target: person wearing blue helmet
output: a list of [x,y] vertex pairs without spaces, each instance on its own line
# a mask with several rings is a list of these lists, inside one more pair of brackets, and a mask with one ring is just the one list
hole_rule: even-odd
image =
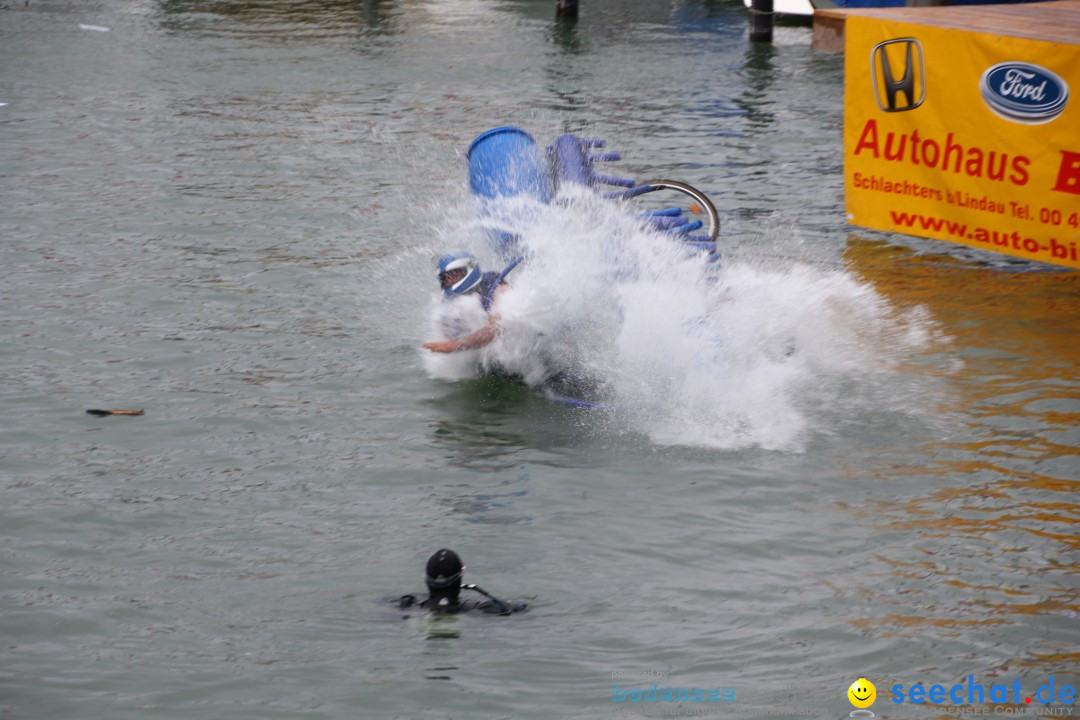
[[461,250],[445,254],[438,262],[438,278],[445,297],[450,300],[477,298],[487,315],[487,323],[480,329],[458,338],[424,343],[423,348],[433,352],[448,353],[481,348],[491,343],[499,334],[499,315],[492,308],[505,286],[500,280],[500,274],[496,272],[484,272],[473,253]]

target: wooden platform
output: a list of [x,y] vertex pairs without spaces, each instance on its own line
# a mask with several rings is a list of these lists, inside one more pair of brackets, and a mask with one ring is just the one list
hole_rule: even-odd
[[1051,0],[1047,2],[925,7],[903,7],[868,9],[838,9],[818,10],[814,11],[812,46],[816,49],[832,52],[844,52],[844,26],[847,16],[854,15],[975,32],[1021,37],[1080,46],[1080,0]]

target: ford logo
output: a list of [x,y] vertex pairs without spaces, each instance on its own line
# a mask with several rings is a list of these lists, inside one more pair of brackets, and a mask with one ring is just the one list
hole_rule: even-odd
[[1037,65],[1021,62],[1005,62],[990,67],[981,75],[980,88],[983,99],[992,111],[1010,121],[1035,124],[1049,122],[1063,111],[1068,99],[1068,87],[1064,80],[1051,71]]

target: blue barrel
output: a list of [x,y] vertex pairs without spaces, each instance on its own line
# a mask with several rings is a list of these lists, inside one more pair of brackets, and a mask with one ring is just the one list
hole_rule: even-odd
[[544,203],[550,202],[554,194],[553,183],[545,161],[531,136],[522,129],[511,126],[503,126],[486,131],[473,140],[467,152],[470,187],[475,195],[485,198],[504,196],[529,195]]

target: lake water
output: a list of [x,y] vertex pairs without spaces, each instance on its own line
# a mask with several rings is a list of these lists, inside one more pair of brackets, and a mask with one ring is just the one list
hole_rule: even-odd
[[[772,45],[749,44],[741,2],[583,0],[578,23],[555,23],[553,0],[29,1],[0,3],[0,333],[0,478],[5,496],[0,516],[0,718],[56,719],[589,718],[628,716],[848,717],[847,686],[864,676],[878,686],[878,717],[950,717],[944,705],[893,704],[893,686],[1021,683],[1018,712],[1041,685],[1076,686],[1080,664],[1078,274],[845,224],[842,175],[842,57],[811,50],[809,27],[779,27]],[[446,381],[418,346],[430,337],[434,258],[451,246],[476,244],[463,155],[474,135],[504,123],[525,127],[542,145],[567,132],[602,138],[625,159],[604,169],[617,176],[681,179],[709,193],[722,216],[723,267],[700,277],[662,270],[619,296],[626,323],[599,346],[620,412],[606,413],[552,404],[533,391],[495,380]],[[382,599],[422,590],[425,559],[440,546],[456,549],[468,564],[467,580],[531,606],[516,617],[404,617]],[[568,209],[539,225],[535,237],[574,273],[588,266],[593,215]],[[616,702],[617,693],[651,686],[725,688],[731,702]],[[143,417],[91,417],[88,408],[144,408]],[[576,313],[588,307],[566,275],[555,273]]]

